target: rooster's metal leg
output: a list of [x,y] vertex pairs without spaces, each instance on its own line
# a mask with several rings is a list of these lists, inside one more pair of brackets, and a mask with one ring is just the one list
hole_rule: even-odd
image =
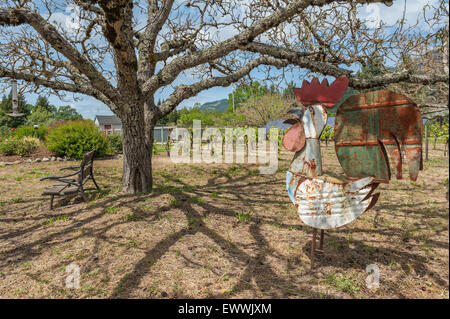
[[317,229],[315,227],[313,230],[313,236],[311,246],[311,269],[313,269],[314,263],[315,251],[316,237],[317,233]]
[[321,230],[320,237],[320,243],[319,248],[322,252],[323,250],[323,246],[324,234],[324,230]]

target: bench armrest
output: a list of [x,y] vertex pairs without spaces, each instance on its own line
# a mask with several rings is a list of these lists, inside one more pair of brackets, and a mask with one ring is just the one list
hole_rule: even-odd
[[60,168],[60,170],[64,170],[68,169],[73,170],[78,170],[81,168],[78,166],[68,166],[70,167],[66,167]]
[[73,172],[75,173],[59,176],[48,176],[40,179],[40,181],[47,180],[47,179],[50,180],[55,180],[64,179],[64,178],[73,176],[78,174],[81,171],[76,171],[78,172]]
[[40,180],[47,179],[59,182],[66,183],[66,184],[73,185],[79,187],[79,184],[74,180],[70,179],[66,179],[58,177],[47,177]]

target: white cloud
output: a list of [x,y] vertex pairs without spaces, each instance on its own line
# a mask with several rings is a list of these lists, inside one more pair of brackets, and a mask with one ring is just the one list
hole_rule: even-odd
[[[373,21],[382,21],[390,25],[395,25],[398,21],[402,19],[404,10],[405,9],[405,13],[406,27],[415,24],[420,16],[423,15],[423,8],[427,5],[437,5],[437,0],[397,0],[389,7],[383,4],[376,3],[368,5],[361,6],[358,11],[358,16],[362,19],[369,19]],[[371,27],[369,22],[369,27]]]

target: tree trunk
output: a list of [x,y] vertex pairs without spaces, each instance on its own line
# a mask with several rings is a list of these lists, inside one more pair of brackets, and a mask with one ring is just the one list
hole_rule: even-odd
[[[151,163],[152,155],[153,134],[154,124],[147,127],[145,125],[143,113],[137,111],[122,117],[122,129],[123,151],[123,176],[122,191],[131,194],[142,192],[146,193],[152,191],[152,167]],[[150,134],[145,134],[146,130],[150,130]]]

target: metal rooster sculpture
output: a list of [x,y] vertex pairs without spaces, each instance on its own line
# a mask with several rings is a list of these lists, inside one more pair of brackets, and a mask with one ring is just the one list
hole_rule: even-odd
[[395,167],[397,180],[402,178],[402,150],[409,165],[410,179],[417,180],[418,171],[422,169],[422,120],[417,106],[405,96],[386,90],[374,91],[352,96],[339,107],[336,118],[334,131],[337,157],[346,175],[337,177],[323,172],[320,145],[320,136],[327,122],[327,109],[332,107],[343,97],[348,85],[348,79],[343,75],[329,85],[326,78],[321,84],[316,77],[311,82],[303,81],[302,88],[294,88],[294,94],[305,108],[295,108],[288,111],[284,122],[292,125],[283,138],[283,145],[286,149],[295,153],[286,176],[286,185],[290,199],[297,208],[300,219],[306,224],[314,228],[311,250],[311,267],[313,267],[317,229],[321,229],[320,250],[323,250],[324,230],[337,228],[351,222],[376,204],[380,194],[374,192],[380,182],[389,182],[391,165]]

